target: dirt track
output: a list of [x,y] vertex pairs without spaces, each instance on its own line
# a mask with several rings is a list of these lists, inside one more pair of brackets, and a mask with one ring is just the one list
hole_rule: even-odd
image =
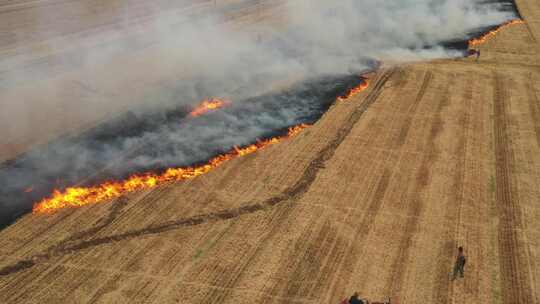
[[[519,0],[517,4],[527,24],[511,26],[482,47],[482,59],[443,60],[386,68],[371,77],[371,88],[354,99],[336,104],[318,123],[292,139],[230,163],[197,179],[131,195],[113,202],[45,215],[28,215],[0,233],[0,293],[7,302],[55,303],[67,299],[73,302],[236,303],[334,303],[358,289],[364,297],[377,300],[390,296],[402,303],[540,303],[540,189],[540,16],[540,2],[532,0]],[[465,280],[449,282],[455,250],[461,244],[468,255]]]

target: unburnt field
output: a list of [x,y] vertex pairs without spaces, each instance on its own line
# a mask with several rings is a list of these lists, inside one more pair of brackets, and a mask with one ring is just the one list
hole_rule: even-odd
[[[0,296],[7,303],[99,302],[104,303],[336,303],[356,290],[373,301],[390,297],[400,303],[540,303],[540,74],[540,2],[533,0],[517,0],[518,8],[526,23],[508,27],[482,45],[480,61],[470,58],[384,67],[370,78],[370,87],[358,96],[335,104],[318,122],[295,137],[226,164],[199,178],[128,195],[110,202],[47,214],[29,214],[0,232]],[[457,246],[464,246],[467,259],[465,279],[449,281]]]

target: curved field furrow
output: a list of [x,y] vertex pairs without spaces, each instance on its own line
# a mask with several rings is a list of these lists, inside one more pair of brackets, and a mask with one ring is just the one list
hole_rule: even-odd
[[[319,170],[324,167],[324,162],[332,157],[333,153],[350,131],[356,122],[367,109],[371,103],[375,102],[378,92],[393,73],[387,72],[379,80],[366,100],[350,117],[346,124],[340,129],[337,137],[327,145],[309,165],[301,178],[297,183],[280,194],[261,202],[215,213],[199,215],[190,218],[180,219],[133,231],[129,231],[121,234],[92,239],[87,239],[105,226],[101,225],[79,233],[65,241],[53,246],[45,253],[38,254],[32,257],[4,267],[0,271],[0,275],[7,275],[34,266],[37,262],[68,253],[93,247],[151,234],[157,234],[184,227],[188,227],[223,220],[229,220],[243,215],[261,211],[287,201],[299,199],[303,193],[307,192],[315,179]],[[113,207],[109,218],[105,222],[106,226],[111,223],[116,215],[115,208],[123,208],[123,203],[117,207]],[[280,226],[278,222],[274,227]],[[284,219],[286,217],[278,217]]]

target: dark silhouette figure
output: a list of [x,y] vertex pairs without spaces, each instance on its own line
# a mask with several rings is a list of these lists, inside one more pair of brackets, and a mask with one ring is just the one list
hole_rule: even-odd
[[476,50],[476,60],[478,63],[480,56],[480,50]]
[[454,266],[452,280],[456,279],[459,272],[460,277],[463,278],[464,276],[464,268],[466,261],[466,259],[463,251],[463,247],[460,246],[458,249],[458,255]]
[[358,297],[359,296],[358,292],[355,292],[351,297],[349,300],[349,304],[366,304],[363,300]]

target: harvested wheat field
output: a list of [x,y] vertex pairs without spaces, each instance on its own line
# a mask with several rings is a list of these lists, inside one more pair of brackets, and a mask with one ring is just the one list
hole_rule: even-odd
[[[391,298],[394,303],[540,303],[540,57],[540,1],[518,0],[517,5],[525,23],[508,26],[476,48],[482,50],[478,62],[474,57],[394,66],[386,65],[369,77],[369,88],[354,97],[336,103],[314,126],[255,153],[236,158],[200,177],[129,194],[112,201],[45,214],[28,214],[0,232],[0,298],[6,303],[337,303],[355,291],[372,300]],[[457,246],[464,246],[467,259],[465,279],[450,281]]]

